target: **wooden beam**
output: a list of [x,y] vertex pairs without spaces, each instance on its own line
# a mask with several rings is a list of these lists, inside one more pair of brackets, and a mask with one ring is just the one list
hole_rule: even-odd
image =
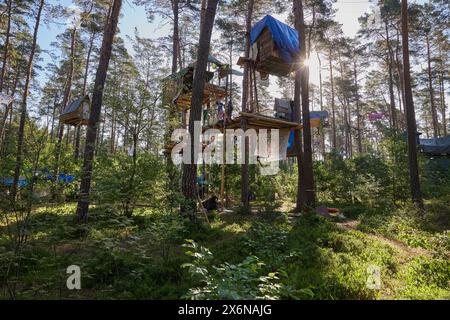
[[[275,128],[300,128],[301,124],[294,122],[289,121],[276,118],[255,113],[241,112],[240,111],[240,115],[244,118],[248,118],[250,120],[254,119],[254,120],[266,122],[270,124],[278,125],[273,127]],[[270,128],[272,127],[267,127]]]

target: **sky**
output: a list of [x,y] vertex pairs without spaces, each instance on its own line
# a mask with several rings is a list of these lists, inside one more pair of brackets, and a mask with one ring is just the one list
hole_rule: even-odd
[[[151,23],[148,22],[144,8],[134,5],[131,0],[123,0],[122,15],[119,22],[120,35],[125,41],[127,47],[132,53],[131,45],[127,39],[126,35],[133,36],[135,28],[139,31],[141,37],[156,38],[170,34],[170,25],[164,22],[160,19],[156,19]],[[370,10],[372,4],[366,0],[337,0],[334,6],[337,10],[335,18],[338,22],[342,24],[344,35],[348,37],[355,36],[359,28],[358,18]],[[68,25],[60,21],[52,24],[42,26],[38,34],[38,42],[41,48],[50,52],[53,50],[50,46],[51,42],[55,41],[57,35],[63,32]],[[318,62],[315,56],[310,60],[310,81],[315,84],[318,84]],[[55,5],[57,3],[65,6],[69,6],[73,5],[72,0],[48,0]],[[42,84],[46,81],[45,67],[38,77],[38,81]],[[42,65],[44,66],[51,61],[49,54],[45,53],[42,56],[43,61]],[[271,86],[270,91],[277,91]],[[416,0],[423,3],[426,0]]]
[[[120,32],[120,36],[125,39],[128,48],[131,50],[131,46],[126,39],[126,35],[132,36],[136,27],[142,37],[156,38],[170,34],[170,26],[162,22],[160,18],[151,23],[147,22],[147,17],[144,8],[134,5],[131,0],[123,0],[122,15],[119,24]],[[365,0],[338,0],[335,5],[338,10],[336,14],[336,19],[343,24],[344,35],[351,37],[355,35],[359,26],[357,18],[366,12],[371,4]],[[43,25],[38,34],[38,42],[43,50],[52,51],[50,46],[51,42],[55,41],[57,35],[63,32],[67,26],[64,21],[56,23],[52,23],[48,25]],[[51,0],[50,3],[55,4],[57,3],[66,6],[73,5],[72,0]],[[43,61],[43,66],[51,61],[49,55],[44,53],[42,57]],[[45,70],[40,76],[40,78],[45,78]],[[316,82],[313,76],[312,82]],[[310,62],[314,65],[314,60]],[[311,65],[312,70],[315,66]]]

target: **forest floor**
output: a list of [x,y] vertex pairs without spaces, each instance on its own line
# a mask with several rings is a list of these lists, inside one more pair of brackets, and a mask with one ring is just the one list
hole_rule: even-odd
[[[426,213],[420,217],[402,208],[386,214],[377,214],[372,210],[354,206],[342,208],[348,219],[326,218],[315,215],[303,215],[293,218],[283,212],[262,212],[245,215],[233,212],[210,214],[210,224],[205,223],[197,227],[181,222],[177,214],[139,207],[132,218],[124,217],[116,208],[103,206],[93,207],[87,228],[77,226],[74,219],[75,203],[36,208],[30,220],[28,240],[14,258],[6,227],[0,225],[0,269],[3,275],[9,269],[7,285],[3,284],[0,297],[24,299],[178,299],[184,297],[189,290],[202,284],[199,280],[192,277],[182,265],[193,260],[182,246],[186,239],[191,239],[210,250],[213,256],[210,266],[220,266],[224,263],[235,267],[250,256],[256,256],[263,264],[261,275],[276,271],[280,276],[278,281],[290,287],[290,292],[280,298],[321,299],[450,299],[450,243],[448,198],[427,201]],[[67,290],[66,285],[66,268],[70,265],[80,265],[82,286],[81,290]],[[381,287],[374,288],[367,285],[369,274],[375,267],[380,271]]]

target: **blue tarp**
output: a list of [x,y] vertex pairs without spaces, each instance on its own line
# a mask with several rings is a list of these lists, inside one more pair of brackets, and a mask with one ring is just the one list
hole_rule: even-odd
[[288,142],[288,145],[287,149],[288,149],[292,148],[294,140],[294,131],[291,131],[290,134]]
[[267,15],[260,21],[254,25],[251,31],[250,37],[251,41],[251,45],[253,45],[259,36],[266,27],[268,28],[272,35],[273,40],[280,52],[281,58],[287,63],[292,63],[299,54],[300,53],[299,38],[297,30],[294,29],[285,24],[269,15]]
[[[13,178],[1,178],[0,180],[0,184],[8,186],[13,186],[14,180]],[[28,185],[28,181],[24,178],[20,178],[18,182],[18,186],[20,187],[24,187]]]
[[197,184],[200,185],[206,185],[206,181],[204,176],[202,175],[203,176],[198,176],[197,179]]
[[[59,174],[58,177],[58,181],[61,183],[71,183],[75,180],[75,176],[73,175]],[[0,178],[0,184],[8,186],[12,186],[13,184],[13,178]],[[18,182],[19,187],[25,187],[29,184],[28,183],[27,179],[24,178],[20,178]],[[52,180],[52,175],[47,175],[46,178],[48,180]]]
[[437,155],[445,154],[450,155],[450,135],[447,135],[449,136],[439,138],[425,139],[419,139],[419,143],[424,153],[432,154]]
[[324,119],[328,118],[328,111],[310,111],[310,119]]
[[[59,174],[58,177],[58,181],[64,183],[70,183],[74,181],[75,180],[75,176],[73,175]],[[47,180],[52,180],[53,178],[53,176],[51,175],[47,175]]]

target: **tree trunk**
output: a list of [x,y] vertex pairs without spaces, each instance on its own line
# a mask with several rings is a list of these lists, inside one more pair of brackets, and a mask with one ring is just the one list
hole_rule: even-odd
[[[343,110],[344,134],[344,145],[346,156],[352,158],[351,139],[351,131],[350,133],[351,124],[349,119],[350,117],[349,113],[350,113],[349,103],[347,95],[346,91],[342,92],[342,98],[341,102]],[[340,71],[341,79],[344,79],[344,68],[340,51],[338,49],[338,59],[340,67]]]
[[428,77],[429,92],[432,120],[433,132],[434,138],[438,137],[439,135],[439,127],[438,123],[436,107],[434,99],[434,94],[432,77],[431,62],[431,58],[430,45],[429,36],[427,33],[426,38],[427,55],[427,59],[428,71],[427,69]]
[[[180,46],[179,27],[179,0],[172,0],[172,7],[174,22],[173,29],[172,42],[172,64],[171,68],[172,74],[177,73],[178,61],[178,54]],[[177,169],[172,161],[170,152],[166,152],[165,156],[166,158],[166,172],[168,179],[167,190],[169,190],[169,195],[168,200],[172,205],[176,201],[174,196],[170,191],[178,188],[177,173]],[[165,145],[169,145],[171,138],[172,133],[175,129],[174,122],[178,115],[178,106],[172,103],[168,106],[167,123],[169,124],[166,128],[164,137]],[[128,132],[126,132],[126,136],[125,143],[128,144]],[[128,114],[126,120],[128,124]]]
[[10,37],[11,21],[12,0],[8,0],[10,1],[6,1],[7,5],[7,24],[5,37],[3,57],[3,61],[0,78],[0,93],[2,92],[7,65],[9,44]]
[[[62,104],[61,107],[61,114],[68,104],[71,95],[72,85],[74,70],[74,64],[76,44],[76,36],[77,30],[75,26],[71,34],[71,43],[70,60],[70,64],[66,86]],[[60,167],[62,141],[64,133],[64,123],[60,120],[59,124],[59,128],[58,137],[56,148],[56,156],[54,172],[52,181],[53,180],[54,185],[58,182],[58,178]],[[55,198],[57,188],[54,188],[53,198]]]
[[[303,180],[306,201],[301,209],[307,210],[315,207],[315,199],[314,182],[311,137],[310,111],[309,109],[309,66],[302,66],[301,71],[296,73],[296,75],[301,77],[295,81],[300,81],[301,87],[301,97],[303,128],[303,161],[298,165],[303,167],[303,176],[298,178]],[[302,62],[306,60],[306,54],[307,50],[306,45],[306,38],[303,5],[303,0],[294,0],[294,4],[295,24],[299,34],[300,54],[300,61]]]
[[[323,90],[322,71],[322,64],[319,53],[317,51],[317,57],[319,65],[319,79],[320,99],[320,110],[323,111]],[[322,130],[321,137],[321,141],[322,155],[324,161],[325,159],[326,154],[325,137],[324,130]]]
[[115,106],[112,107],[111,126],[110,145],[110,153],[113,154],[115,153],[115,149],[116,131],[116,115]]
[[[1,125],[0,130],[0,157],[3,157],[3,153],[5,145],[6,139],[5,134],[6,136],[6,129],[7,125],[8,115],[12,115],[13,106],[14,102],[11,102],[10,104],[6,106],[4,115],[3,116]],[[20,74],[20,68],[18,65],[17,67],[12,88],[11,92],[11,96],[14,96],[18,85]]]
[[[250,210],[249,197],[249,142],[247,138],[245,138],[244,145],[244,162],[241,166],[241,202],[244,213]],[[248,109],[250,83],[250,75],[251,69],[249,64],[245,63],[244,67],[244,71],[242,89],[242,111],[247,113]],[[254,7],[254,0],[249,0],[247,5],[246,26],[246,31],[245,58],[249,58],[250,54],[250,35],[252,24],[253,13]],[[243,118],[241,120],[241,127],[244,132],[247,130],[247,120]]]
[[[205,78],[212,33],[216,12],[218,0],[208,0],[205,17],[200,34],[199,45],[193,83],[191,109],[189,120],[189,131],[191,138],[191,144],[190,148],[191,156],[191,164],[183,164],[182,187],[183,194],[187,202],[182,211],[186,212],[190,214],[195,213],[197,194],[196,184],[197,170],[197,158],[198,154],[195,148],[200,141],[196,141],[199,137],[194,137],[194,123],[201,120],[203,93],[205,82]],[[195,220],[195,214],[190,216]]]
[[443,136],[446,137],[447,135],[447,130],[446,113],[445,94],[444,80],[444,76],[442,72],[439,78],[440,84],[440,98],[441,112],[442,118]]
[[335,104],[334,80],[333,76],[332,53],[333,48],[330,44],[329,51],[329,67],[330,75],[331,99],[332,119],[332,149],[336,149],[337,144],[336,125]]
[[11,196],[14,202],[17,193],[18,183],[20,176],[20,172],[22,167],[23,159],[23,155],[24,133],[27,110],[27,100],[29,92],[29,88],[32,75],[33,61],[35,54],[37,41],[37,37],[41,18],[42,11],[44,6],[44,0],[40,0],[35,24],[34,29],[33,38],[30,55],[27,66],[27,70],[25,83],[23,91],[23,96],[21,108],[18,136],[17,151],[15,169],[14,174],[13,185],[12,189]]
[[404,70],[403,74],[404,78],[405,94],[405,100],[406,102],[405,109],[407,121],[408,145],[408,158],[409,162],[410,184],[411,193],[413,201],[419,208],[423,208],[423,204],[420,186],[417,157],[416,136],[416,123],[412,92],[411,86],[409,53],[408,32],[408,13],[407,11],[408,7],[407,0],[402,0],[401,9],[402,31],[402,42],[403,60]]
[[[94,41],[96,33],[95,31],[92,31],[91,37],[89,42],[88,53],[87,51],[86,63],[84,72],[83,83],[82,96],[84,97],[86,94],[87,80],[89,72],[90,57],[92,52],[93,46]],[[78,160],[80,155],[80,144],[81,132],[81,128],[79,125],[77,128],[74,152],[74,156],[76,160]]]
[[206,0],[201,0],[201,6],[200,23],[200,27],[201,27],[205,19],[206,10],[206,6],[207,6]]
[[394,86],[393,77],[393,61],[390,42],[388,24],[386,20],[385,23],[385,28],[386,38],[387,60],[386,58],[388,69],[389,79],[388,84],[389,90],[391,117],[391,121],[392,127],[395,131],[398,128],[397,123],[397,118],[395,104]]
[[[399,22],[399,28],[397,28],[397,37],[396,56],[396,60],[397,72],[399,80],[400,88],[400,111],[404,112],[405,107],[404,107],[406,103],[405,100],[404,91],[405,93],[404,86],[403,71],[403,67],[399,57],[399,52],[401,49],[400,33],[399,32],[401,22]],[[400,122],[401,130],[405,129],[404,123],[405,125],[405,118],[403,115],[402,118]]]
[[133,145],[132,164],[132,168],[130,176],[128,182],[128,188],[127,192],[128,192],[127,196],[125,200],[125,205],[124,212],[127,217],[131,218],[133,214],[134,206],[134,196],[133,187],[135,179],[136,174],[137,160],[138,135],[137,130],[134,130],[133,135]]
[[357,74],[357,65],[355,60],[354,63],[354,80],[356,92],[356,103],[357,123],[357,133],[358,153],[362,154],[362,139],[361,118],[360,110],[359,91],[359,86]]
[[[300,212],[304,206],[306,202],[306,195],[304,181],[303,177],[304,175],[304,167],[302,164],[303,155],[302,136],[301,130],[297,129],[294,132],[294,149],[296,154],[298,169],[298,173],[297,194],[295,212]],[[294,106],[293,115],[295,122],[301,122],[301,103],[300,99],[301,93],[301,71],[297,69],[295,76],[294,99]]]
[[111,55],[113,41],[116,31],[122,3],[122,0],[114,0],[110,16],[108,18],[102,43],[98,68],[96,74],[92,99],[92,103],[91,112],[87,129],[82,178],[80,186],[80,196],[77,208],[78,221],[81,223],[87,223],[88,215],[90,189],[92,173],[95,144],[102,103],[104,87]]
[[173,52],[172,57],[172,73],[176,73],[177,69],[179,46],[179,0],[174,0],[172,1],[173,9],[174,26],[173,29],[173,41],[172,48]]

